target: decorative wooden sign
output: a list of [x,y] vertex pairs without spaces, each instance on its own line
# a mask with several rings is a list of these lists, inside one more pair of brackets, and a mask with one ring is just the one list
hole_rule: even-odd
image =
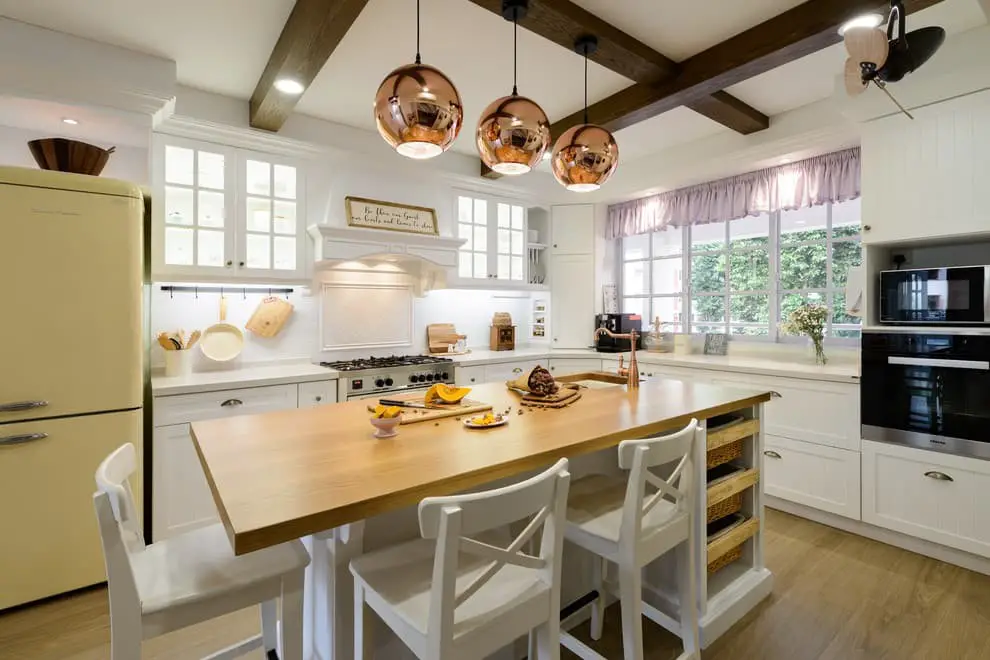
[[412,206],[355,197],[345,197],[345,212],[349,226],[379,229],[429,235],[438,235],[438,229],[435,210],[430,208]]
[[728,335],[723,333],[705,333],[704,355],[719,355],[723,356],[727,354],[728,346]]

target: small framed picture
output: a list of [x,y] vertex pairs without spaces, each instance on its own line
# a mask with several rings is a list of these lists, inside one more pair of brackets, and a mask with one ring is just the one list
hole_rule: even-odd
[[728,335],[723,333],[705,333],[704,355],[726,355],[728,347]]

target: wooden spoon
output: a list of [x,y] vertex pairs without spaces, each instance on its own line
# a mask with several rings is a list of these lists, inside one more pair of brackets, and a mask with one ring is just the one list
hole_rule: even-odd
[[176,350],[174,345],[170,338],[163,332],[158,335],[157,340],[160,345],[164,350],[169,351]]
[[200,338],[201,334],[201,330],[194,330],[191,334],[187,344],[186,343],[186,348],[189,349],[193,347],[197,343]]

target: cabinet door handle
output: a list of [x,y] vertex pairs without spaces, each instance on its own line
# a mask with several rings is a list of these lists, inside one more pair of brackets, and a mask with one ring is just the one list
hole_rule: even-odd
[[557,248],[557,244],[553,244],[553,247],[556,248]]
[[928,471],[924,473],[924,476],[937,480],[942,481],[953,482],[954,480],[951,476],[939,471]]
[[315,397],[315,401],[318,403],[322,401],[322,396],[318,395]]
[[245,262],[243,261],[239,261],[239,267],[243,267],[245,266]]
[[0,445],[10,445],[23,444],[34,441],[43,439],[48,437],[48,433],[33,433],[7,436],[5,437],[0,437]]
[[224,401],[220,404],[222,408],[223,407],[234,407],[238,406],[243,405],[243,401],[239,399],[233,398]]
[[225,263],[226,268],[227,267],[231,267],[233,265],[233,261],[232,260],[227,260]]
[[42,400],[38,400],[34,401],[24,401],[5,404],[0,404],[0,412],[15,412],[34,409],[48,406],[49,402]]
[[469,381],[473,383],[476,382],[476,378],[472,377]]
[[782,459],[781,455],[775,451],[771,450],[764,450],[764,455],[770,458],[777,459]]
[[865,225],[862,227],[863,231],[869,231],[873,228],[869,225]]

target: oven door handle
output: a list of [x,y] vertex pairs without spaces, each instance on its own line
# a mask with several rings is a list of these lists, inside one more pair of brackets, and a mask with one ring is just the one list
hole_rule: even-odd
[[917,366],[975,370],[990,371],[990,361],[962,360],[889,356],[887,364],[896,365]]

